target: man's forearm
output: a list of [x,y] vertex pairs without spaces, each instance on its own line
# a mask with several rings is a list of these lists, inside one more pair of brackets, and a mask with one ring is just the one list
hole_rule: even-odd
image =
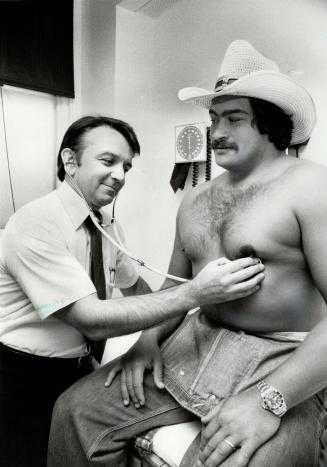
[[327,317],[311,331],[305,340],[301,343],[292,356],[265,379],[269,384],[275,387],[282,392],[286,401],[287,407],[290,408],[298,404],[327,386],[327,338]]
[[[155,343],[159,345],[177,328],[186,315],[182,314],[175,318],[172,318],[163,322],[158,325],[145,330],[143,332],[140,338],[142,340],[151,340],[155,342]],[[176,283],[170,279],[167,278],[161,286],[161,290],[165,290],[172,287],[176,285]]]
[[134,297],[126,297],[102,301],[97,299],[95,294],[78,300],[57,313],[57,317],[63,319],[76,328],[91,340],[97,340],[133,332],[155,326],[169,319],[178,317],[196,307],[206,304],[219,303],[245,297],[257,291],[264,276],[263,272],[263,266],[254,258],[249,257],[236,260],[228,263],[220,264],[219,259],[210,262],[191,280],[183,284],[153,293]]
[[127,334],[155,326],[162,322],[184,314],[197,305],[196,299],[190,292],[190,288],[187,283],[182,285],[164,290],[151,294],[100,301],[87,297],[76,303],[67,312],[66,317],[72,325],[78,328],[91,339],[96,340]]

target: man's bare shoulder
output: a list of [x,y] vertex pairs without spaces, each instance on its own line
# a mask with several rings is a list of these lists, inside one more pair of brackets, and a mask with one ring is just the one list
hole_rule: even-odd
[[295,164],[291,168],[288,174],[290,183],[301,187],[301,192],[307,193],[306,192],[314,190],[318,188],[320,190],[322,187],[327,190],[327,166],[308,160],[303,159],[301,160],[297,160]]
[[296,210],[300,211],[316,209],[327,209],[327,167],[323,165],[307,160],[299,160],[292,168],[289,172],[288,177],[289,188],[292,193]]

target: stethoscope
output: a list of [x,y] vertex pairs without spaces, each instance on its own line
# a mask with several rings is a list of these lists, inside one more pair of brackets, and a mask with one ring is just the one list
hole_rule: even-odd
[[126,247],[122,241],[116,228],[115,207],[118,195],[115,198],[113,203],[111,223],[116,239],[115,239],[104,230],[103,226],[105,226],[104,224],[100,224],[98,219],[79,188],[66,169],[66,173],[69,179],[71,184],[74,189],[84,201],[90,213],[90,217],[92,221],[95,226],[101,233],[105,237],[112,243],[115,247],[126,255],[140,266],[145,268],[155,273],[178,282],[186,282],[189,280],[183,278],[168,274],[158,270],[147,264],[142,260],[138,258],[129,251]]

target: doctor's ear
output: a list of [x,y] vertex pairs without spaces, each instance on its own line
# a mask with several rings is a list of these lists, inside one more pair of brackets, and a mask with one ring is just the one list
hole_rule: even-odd
[[73,151],[69,148],[64,148],[61,152],[61,157],[65,170],[65,172],[69,175],[73,177],[75,175],[77,163],[76,160],[75,152]]

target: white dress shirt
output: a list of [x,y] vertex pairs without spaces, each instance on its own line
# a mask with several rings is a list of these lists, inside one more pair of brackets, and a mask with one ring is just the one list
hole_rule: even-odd
[[[83,223],[89,212],[84,200],[64,181],[58,189],[43,197],[27,204],[17,211],[9,220],[1,238],[0,257],[0,341],[4,344],[22,351],[38,355],[69,358],[84,355],[87,351],[84,337],[78,330],[56,317],[55,312],[76,301],[97,292],[89,276],[90,264],[90,236]],[[107,239],[103,237],[102,246],[107,298],[112,298],[113,278],[115,274],[115,286],[119,288],[131,287],[138,280],[138,274],[133,262],[121,252]],[[108,234],[114,236],[108,214],[101,210]],[[119,236],[123,236],[119,226]]]

